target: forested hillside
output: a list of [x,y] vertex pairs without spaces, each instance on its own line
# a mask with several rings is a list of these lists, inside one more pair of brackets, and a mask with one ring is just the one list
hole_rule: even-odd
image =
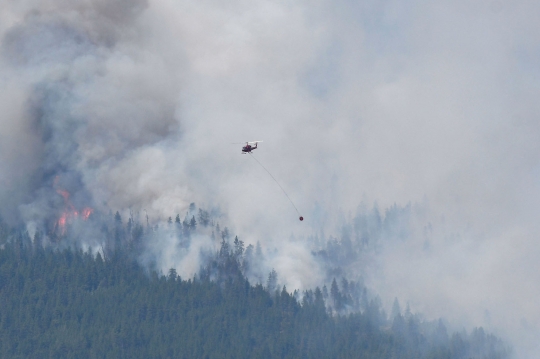
[[[212,256],[194,279],[182,279],[172,268],[166,276],[144,268],[126,251],[116,250],[105,258],[101,255],[74,249],[51,249],[19,235],[4,243],[0,253],[0,357],[7,358],[378,358],[427,358],[431,359],[470,358],[502,359],[508,357],[508,352],[500,340],[478,328],[469,333],[448,333],[442,321],[424,322],[408,311],[403,314],[398,310],[388,318],[376,298],[369,299],[360,312],[342,315],[327,309],[323,292],[320,288],[301,293],[288,291],[284,287],[269,291],[276,274],[270,273],[266,285],[250,285],[243,274],[245,270],[244,255],[238,248],[223,239],[220,250]],[[343,288],[334,281],[331,290],[333,299],[348,297]]]

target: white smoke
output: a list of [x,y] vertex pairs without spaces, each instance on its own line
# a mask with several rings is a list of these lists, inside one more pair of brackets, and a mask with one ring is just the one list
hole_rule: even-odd
[[[540,200],[538,142],[538,46],[540,35],[536,19],[540,9],[535,2],[447,1],[401,3],[396,1],[243,2],[185,1],[25,1],[0,3],[0,109],[0,213],[6,221],[36,223],[63,205],[53,182],[71,191],[75,203],[108,210],[146,210],[152,221],[185,212],[188,203],[219,207],[233,220],[234,231],[247,243],[261,242],[265,248],[278,250],[273,263],[287,288],[311,286],[324,276],[313,268],[313,259],[301,240],[314,233],[339,234],[337,228],[361,202],[376,203],[382,210],[395,203],[429,203],[428,214],[418,221],[420,229],[430,221],[435,229],[427,251],[422,238],[383,249],[369,283],[390,302],[396,296],[429,315],[461,317],[466,325],[481,325],[512,337],[521,358],[536,358],[540,351],[532,338],[538,337],[540,314],[534,300],[539,293],[537,204]],[[254,154],[277,178],[305,217],[303,224],[277,186],[255,162],[230,143],[264,139]]]

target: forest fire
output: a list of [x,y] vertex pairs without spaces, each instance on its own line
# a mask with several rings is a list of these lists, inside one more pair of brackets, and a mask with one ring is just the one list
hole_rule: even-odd
[[92,213],[93,209],[89,207],[85,207],[80,211],[77,210],[71,202],[69,198],[71,194],[67,191],[62,189],[56,189],[57,193],[63,197],[64,201],[64,210],[59,218],[56,223],[55,229],[58,229],[61,235],[64,235],[66,231],[66,225],[71,221],[77,218],[81,218],[86,221]]

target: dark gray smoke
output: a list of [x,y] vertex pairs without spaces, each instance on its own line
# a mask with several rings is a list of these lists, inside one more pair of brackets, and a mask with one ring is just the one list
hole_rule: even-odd
[[[87,206],[103,208],[111,201],[111,192],[118,194],[117,186],[101,178],[147,147],[153,147],[173,136],[178,135],[179,123],[175,117],[175,109],[178,84],[162,75],[169,70],[148,64],[145,54],[137,28],[142,12],[148,7],[145,1],[94,1],[81,4],[57,2],[9,8],[6,17],[13,16],[12,24],[3,30],[1,41],[2,79],[8,92],[2,96],[8,111],[4,114],[2,134],[4,138],[1,155],[3,188],[0,197],[4,204],[0,210],[3,217],[11,223],[46,220],[48,216],[57,216],[63,200],[57,191],[64,190],[69,192],[72,204],[79,209]],[[137,200],[125,198],[117,206],[126,207],[137,204]],[[136,178],[123,178],[123,186],[130,187],[130,181],[140,181]]]

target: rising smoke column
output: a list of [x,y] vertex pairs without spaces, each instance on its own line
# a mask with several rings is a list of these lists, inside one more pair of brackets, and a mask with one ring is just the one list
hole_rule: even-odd
[[89,1],[73,3],[63,1],[29,2],[16,6],[2,5],[2,26],[0,30],[0,79],[3,89],[0,101],[3,111],[2,126],[0,130],[1,202],[0,215],[11,223],[38,222],[44,226],[51,217],[56,218],[63,209],[63,198],[59,191],[67,191],[74,206],[80,210],[89,206],[125,208],[141,202],[141,195],[148,204],[157,193],[148,193],[141,182],[140,174],[152,156],[159,161],[161,143],[178,134],[179,122],[175,117],[175,102],[179,87],[174,74],[159,57],[146,47],[141,16],[148,5],[146,1]]

